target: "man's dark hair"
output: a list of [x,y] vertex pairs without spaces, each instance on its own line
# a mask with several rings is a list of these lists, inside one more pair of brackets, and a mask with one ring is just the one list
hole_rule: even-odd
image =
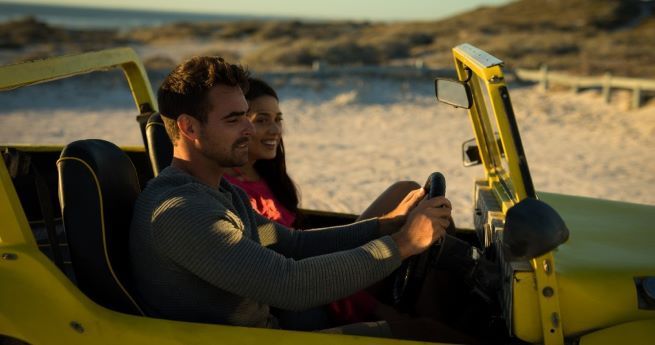
[[182,114],[187,114],[197,119],[202,123],[206,123],[211,104],[207,96],[209,91],[216,85],[239,86],[246,93],[248,89],[248,71],[241,66],[228,63],[222,57],[206,56],[192,58],[177,66],[165,79],[159,89],[157,95],[159,107],[167,132],[174,144],[179,137],[179,129],[175,120]]
[[[298,212],[298,206],[300,197],[299,192],[295,184],[288,174],[286,167],[285,149],[282,138],[280,139],[275,158],[267,160],[257,160],[253,166],[255,170],[266,183],[277,200],[288,210],[297,215],[296,219],[292,225],[295,228],[301,227],[301,218]],[[272,87],[262,80],[254,78],[248,78],[249,88],[245,95],[246,101],[250,102],[262,96],[270,96],[279,101],[278,95]]]

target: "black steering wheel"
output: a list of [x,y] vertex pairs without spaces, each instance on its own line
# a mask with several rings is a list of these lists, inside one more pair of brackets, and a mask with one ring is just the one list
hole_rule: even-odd
[[[393,305],[411,305],[410,296],[415,296],[423,281],[430,264],[430,258],[439,257],[440,248],[438,243],[433,246],[419,255],[413,256],[405,260],[399,268],[394,273],[392,281],[392,288],[391,297]],[[429,198],[445,195],[446,187],[445,177],[439,172],[434,172],[428,178],[424,187]]]

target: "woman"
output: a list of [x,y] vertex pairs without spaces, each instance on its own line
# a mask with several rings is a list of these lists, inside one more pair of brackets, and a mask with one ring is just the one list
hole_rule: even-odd
[[[227,180],[243,189],[248,195],[254,209],[259,213],[279,223],[292,228],[302,228],[298,214],[299,192],[286,170],[285,153],[282,137],[283,131],[283,115],[280,109],[278,95],[269,85],[260,79],[249,78],[250,89],[245,96],[249,105],[248,116],[255,129],[249,148],[249,161],[244,167],[236,168],[224,175]],[[351,296],[330,304],[328,308],[334,324],[344,324],[393,317],[391,308],[379,303],[365,291],[361,291]],[[364,219],[383,215],[389,212],[412,190],[420,188],[416,182],[403,181],[394,184],[381,195],[357,219]]]
[[[245,190],[250,197],[253,208],[259,213],[283,225],[294,228],[300,228],[298,209],[300,193],[286,171],[285,151],[282,137],[283,131],[283,115],[280,109],[278,96],[274,89],[261,79],[249,78],[250,85],[249,90],[245,95],[249,105],[248,116],[256,129],[249,147],[249,162],[243,167],[234,169],[226,175],[227,180]],[[411,181],[401,181],[395,183],[384,192],[359,216],[358,220],[380,216],[389,212],[412,190],[420,188],[418,183]]]
[[227,180],[243,189],[248,195],[254,209],[264,216],[288,227],[296,228],[300,225],[296,223],[299,200],[298,190],[286,171],[285,151],[282,139],[282,112],[280,111],[278,97],[275,91],[267,84],[259,79],[249,78],[250,87],[246,96],[249,106],[248,117],[256,129],[249,147],[249,162],[241,168],[235,168],[225,176]]

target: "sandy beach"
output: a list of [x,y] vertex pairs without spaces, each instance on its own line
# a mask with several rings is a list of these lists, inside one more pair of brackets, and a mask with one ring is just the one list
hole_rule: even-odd
[[[453,201],[455,220],[463,226],[471,224],[473,180],[484,175],[480,166],[464,168],[461,161],[461,142],[473,137],[467,112],[436,103],[430,92],[418,92],[387,103],[374,103],[377,97],[391,99],[402,93],[403,85],[391,85],[378,89],[373,86],[343,92],[316,103],[304,101],[302,97],[288,97],[282,108],[287,113],[289,165],[294,177],[303,190],[303,205],[307,207],[357,213],[365,208],[376,195],[394,181],[408,179],[422,183],[432,171],[440,171],[446,176],[448,184],[447,196]],[[515,109],[536,190],[650,204],[655,204],[655,107],[626,111],[627,95],[617,95],[618,101],[612,104],[604,104],[600,96],[594,91],[576,95],[568,92],[543,93],[535,87],[511,88]]]
[[[278,78],[269,79],[279,91],[285,119],[285,139],[290,173],[302,191],[302,207],[359,214],[387,186],[397,180],[415,180],[422,184],[431,171],[442,171],[448,182],[447,196],[453,201],[455,219],[459,226],[471,226],[473,180],[484,174],[479,166],[464,168],[461,161],[461,142],[473,137],[467,111],[436,103],[431,82],[427,80],[414,81],[385,78]],[[639,109],[627,110],[630,94],[616,93],[611,104],[605,104],[596,90],[577,94],[567,91],[542,92],[535,86],[510,85],[510,90],[536,190],[655,205],[655,106],[651,104]],[[119,77],[102,78],[90,76],[0,93],[0,142],[62,144],[81,138],[103,138],[122,145],[142,145],[134,117],[136,113],[129,94]]]

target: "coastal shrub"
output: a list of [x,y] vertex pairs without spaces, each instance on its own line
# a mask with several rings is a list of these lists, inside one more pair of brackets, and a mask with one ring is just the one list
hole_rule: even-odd
[[379,63],[381,59],[378,55],[378,51],[373,47],[369,45],[360,44],[353,40],[348,38],[342,38],[337,40],[328,42],[318,47],[317,49],[320,55],[319,59],[328,63],[336,65],[360,64],[375,64]]
[[32,16],[22,18],[3,23],[0,23],[0,42],[3,42],[3,45],[10,47],[21,47],[28,44],[48,42],[48,39],[56,38],[62,36],[63,30],[51,27],[45,23]]
[[243,21],[231,22],[223,23],[220,27],[216,28],[216,30],[213,34],[214,39],[215,38],[242,39],[248,37],[252,35],[260,30],[264,22],[260,21],[250,20],[252,21]]
[[373,46],[361,44],[351,38],[343,37],[338,39],[327,41],[316,41],[307,39],[295,40],[280,40],[265,46],[252,53],[245,56],[244,61],[250,66],[257,68],[271,68],[275,66],[283,66],[287,67],[300,66],[310,66],[316,61],[321,61],[335,65],[351,65],[376,64],[380,62],[377,50]]
[[164,41],[188,39],[204,39],[211,38],[214,33],[218,30],[219,25],[210,23],[189,23],[182,22],[178,23],[174,23],[153,27],[140,27],[117,33],[121,37],[136,42],[149,43],[157,41]]
[[362,44],[370,47],[376,51],[377,58],[378,62],[386,62],[394,59],[405,58],[409,56],[412,44],[405,39],[397,35],[387,36],[386,34],[381,36],[374,37],[364,40],[359,40]]
[[313,41],[305,40],[294,41],[290,40],[280,40],[275,42],[267,44],[253,52],[248,54],[243,57],[243,61],[248,65],[257,68],[269,68],[277,66],[287,67],[294,66],[311,65],[317,58],[318,54],[311,49],[313,45]]
[[348,21],[328,22],[306,22],[295,20],[291,21],[271,21],[262,23],[260,29],[253,33],[252,39],[256,41],[266,41],[284,39],[310,39],[320,41],[328,41],[343,36],[355,36],[364,28],[368,27],[370,23],[364,22],[352,22]]
[[275,21],[263,23],[257,31],[253,33],[253,39],[259,41],[267,41],[285,38],[293,38],[302,37],[301,32],[303,25],[300,21]]

